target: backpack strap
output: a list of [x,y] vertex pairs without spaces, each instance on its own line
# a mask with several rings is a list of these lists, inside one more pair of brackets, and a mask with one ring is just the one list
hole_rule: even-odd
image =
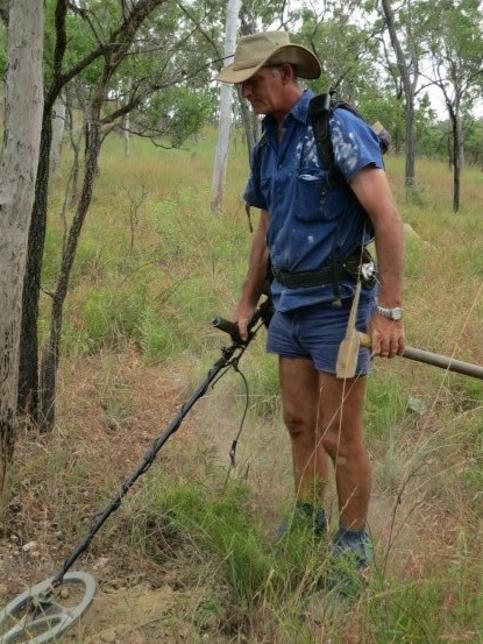
[[333,176],[335,165],[333,149],[329,131],[329,119],[333,110],[332,99],[332,93],[328,92],[316,96],[310,101],[308,115],[314,132],[314,136],[319,157],[323,161],[328,173],[329,177]]
[[[343,176],[336,168],[333,148],[329,126],[329,120],[335,109],[340,108],[346,109],[362,120],[364,120],[354,107],[342,101],[335,101],[333,97],[335,91],[330,91],[314,97],[309,104],[308,116],[314,132],[314,136],[319,158],[324,164],[327,171],[327,186],[337,180],[344,183],[349,191],[353,192],[350,186],[345,180]],[[336,249],[346,215],[343,215],[338,222],[335,232],[332,248],[329,259],[329,264],[332,270],[332,279],[334,298],[333,304],[338,307],[342,306],[340,283],[340,276],[337,270],[340,262]],[[365,223],[364,232],[366,227]]]

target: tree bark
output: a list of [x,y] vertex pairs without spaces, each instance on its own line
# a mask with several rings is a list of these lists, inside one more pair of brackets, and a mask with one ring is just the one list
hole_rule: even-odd
[[[232,102],[233,94],[231,85],[222,84],[220,92],[220,112],[217,144],[215,156],[212,185],[212,192],[211,209],[214,214],[219,214],[222,206],[227,162],[229,141],[232,113]],[[231,57],[234,53],[239,12],[240,10],[241,0],[228,0],[225,37],[225,48],[224,52],[225,60],[225,66],[231,62]]]
[[455,105],[449,112],[452,128],[452,133],[453,143],[452,147],[453,157],[453,211],[458,213],[460,206],[461,165],[463,141],[461,121],[461,117],[459,111],[459,105],[458,101],[455,101]]
[[58,167],[60,159],[64,134],[66,113],[66,106],[65,99],[61,94],[54,104],[53,117],[52,138],[50,160],[50,171],[53,175]]
[[8,36],[8,66],[6,86],[6,105],[4,143],[0,165],[0,518],[4,524],[11,466],[13,459],[16,425],[16,408],[22,292],[29,226],[32,208],[39,151],[43,101],[43,27],[44,5],[43,0],[13,0],[10,5]]
[[35,191],[28,242],[28,250],[23,292],[19,368],[18,395],[18,411],[32,418],[35,423],[38,419],[38,350],[37,327],[41,281],[41,275],[43,252],[45,242],[50,164],[50,153],[52,137],[52,121],[51,116],[52,104],[50,100],[44,105],[40,146]]
[[414,97],[416,78],[411,83],[410,73],[398,37],[392,8],[390,0],[382,0],[382,5],[392,46],[395,52],[403,86],[405,99],[405,120],[406,142],[406,156],[405,183],[408,188],[414,185],[415,177],[415,145],[414,122]]
[[74,206],[77,201],[78,193],[79,158],[80,148],[80,143],[83,135],[80,133],[76,135],[72,102],[72,98],[70,93],[67,88],[66,95],[66,104],[68,116],[68,125],[69,139],[73,155],[72,167],[71,172],[70,205]]
[[37,324],[39,305],[43,252],[45,243],[50,164],[50,156],[52,141],[52,113],[54,104],[66,82],[61,72],[66,45],[65,20],[67,9],[67,0],[58,0],[55,12],[56,41],[53,65],[53,80],[50,87],[46,93],[43,111],[41,137],[34,199],[30,224],[27,261],[23,290],[18,393],[17,403],[19,412],[31,417],[35,423],[38,419],[38,351]]
[[414,124],[415,120],[414,99],[414,95],[412,90],[409,95],[406,95],[405,108],[405,133],[406,145],[405,174],[405,180],[406,186],[410,187],[414,185],[415,181],[415,129]]
[[61,335],[63,320],[63,307],[67,294],[71,271],[74,261],[82,227],[86,217],[92,198],[94,182],[97,175],[98,160],[101,144],[100,121],[100,112],[102,100],[96,99],[88,111],[89,115],[85,130],[86,136],[86,157],[82,190],[63,254],[59,278],[53,298],[49,339],[43,347],[40,374],[41,407],[40,422],[41,431],[49,431],[53,428],[55,420],[55,407],[56,377],[59,359]]
[[[124,144],[124,154],[127,159],[130,155],[130,114],[128,111],[124,116],[122,121]],[[132,79],[129,79],[128,86],[128,92],[130,96],[132,89]]]
[[[247,149],[250,168],[252,165],[252,156],[253,150],[260,136],[260,127],[258,117],[249,107],[247,100],[243,98],[240,91],[238,91],[238,96],[240,107],[241,118],[245,134],[247,145]],[[240,19],[241,23],[240,30],[240,35],[245,36],[256,33],[257,29],[256,21],[253,17],[247,10],[246,6],[242,4]]]
[[241,118],[245,134],[250,167],[252,164],[252,156],[253,150],[259,137],[259,129],[258,120],[256,114],[250,110],[245,99],[241,95],[238,91]]

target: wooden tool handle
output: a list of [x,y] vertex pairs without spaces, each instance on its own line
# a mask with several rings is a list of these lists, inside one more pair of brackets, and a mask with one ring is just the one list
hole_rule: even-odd
[[[483,367],[451,358],[446,356],[415,348],[407,345],[404,351],[402,357],[427,364],[465,375],[471,376],[483,380]],[[367,348],[371,348],[371,339],[369,335],[364,333],[359,333],[361,346]]]

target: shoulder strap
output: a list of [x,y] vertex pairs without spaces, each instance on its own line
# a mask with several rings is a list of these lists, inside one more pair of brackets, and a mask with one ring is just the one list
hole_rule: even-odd
[[336,171],[333,149],[329,129],[329,120],[334,111],[339,108],[349,111],[357,117],[369,125],[377,135],[382,154],[386,153],[390,145],[390,135],[378,121],[372,127],[358,111],[355,107],[343,101],[336,101],[334,98],[334,90],[314,97],[309,104],[309,118],[314,131],[314,136],[319,156],[324,163],[328,172],[329,180],[340,175]]
[[319,157],[324,163],[330,176],[334,173],[334,157],[332,145],[330,137],[328,124],[330,116],[333,110],[331,93],[325,93],[314,97],[310,102],[308,114],[314,133],[315,140]]

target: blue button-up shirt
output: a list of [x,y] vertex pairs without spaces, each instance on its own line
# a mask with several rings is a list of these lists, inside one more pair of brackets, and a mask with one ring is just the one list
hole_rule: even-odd
[[[328,172],[318,154],[313,131],[308,121],[308,107],[314,94],[306,90],[283,121],[283,135],[279,143],[277,135],[277,125],[272,116],[266,116],[263,122],[263,136],[254,149],[252,171],[244,196],[246,204],[269,211],[270,218],[266,241],[273,266],[280,270],[295,272],[315,270],[327,263],[333,252],[340,258],[347,256],[361,242],[368,243],[371,237],[364,227],[368,217],[347,184],[356,172],[367,166],[384,168],[377,136],[367,124],[348,110],[341,108],[336,109],[329,120],[329,130],[333,145],[335,169],[341,176],[341,180],[328,182]],[[272,284],[272,292],[277,310],[285,311],[320,302],[328,302],[334,299],[333,284],[307,288],[287,289],[275,280]],[[340,282],[340,297],[352,297],[355,282],[349,278]]]

